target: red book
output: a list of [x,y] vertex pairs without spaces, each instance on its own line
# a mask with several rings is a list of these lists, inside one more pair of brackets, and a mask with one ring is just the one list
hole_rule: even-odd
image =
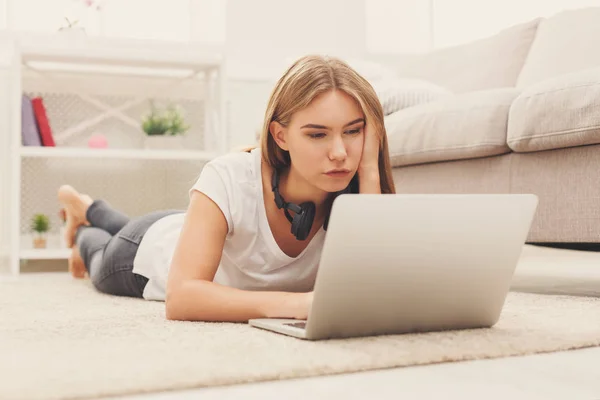
[[55,147],[55,143],[49,123],[45,107],[43,103],[43,99],[40,97],[36,97],[32,99],[32,104],[38,127],[41,140],[43,146]]

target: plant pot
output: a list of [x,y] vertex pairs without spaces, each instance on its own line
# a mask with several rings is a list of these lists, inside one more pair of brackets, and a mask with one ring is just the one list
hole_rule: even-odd
[[37,249],[43,249],[47,247],[47,241],[46,237],[42,236],[35,236],[33,240],[33,247]]
[[144,145],[146,149],[159,150],[178,150],[184,148],[180,136],[154,135],[146,136]]

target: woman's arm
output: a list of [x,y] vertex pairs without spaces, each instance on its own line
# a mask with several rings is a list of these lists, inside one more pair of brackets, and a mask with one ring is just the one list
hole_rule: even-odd
[[212,200],[196,190],[192,196],[180,237],[171,264],[166,291],[166,317],[170,320],[187,320],[243,322],[253,318],[289,318],[306,319],[312,298],[312,293],[262,292],[246,291],[217,284],[212,281],[219,265],[228,228],[226,219],[220,209]]

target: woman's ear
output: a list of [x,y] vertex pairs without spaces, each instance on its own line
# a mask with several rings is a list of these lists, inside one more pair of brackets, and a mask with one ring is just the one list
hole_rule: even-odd
[[287,133],[287,129],[277,121],[272,121],[269,126],[270,133],[274,140],[281,149],[288,152],[288,147],[286,139]]

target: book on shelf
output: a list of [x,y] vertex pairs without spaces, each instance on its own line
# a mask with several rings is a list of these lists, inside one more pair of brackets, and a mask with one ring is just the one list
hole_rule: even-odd
[[21,115],[22,145],[27,146],[42,146],[41,138],[34,113],[32,102],[31,98],[24,94],[22,96]]
[[44,103],[42,97],[34,97],[31,101],[34,112],[36,119],[40,137],[42,145],[46,147],[55,147],[55,143]]

